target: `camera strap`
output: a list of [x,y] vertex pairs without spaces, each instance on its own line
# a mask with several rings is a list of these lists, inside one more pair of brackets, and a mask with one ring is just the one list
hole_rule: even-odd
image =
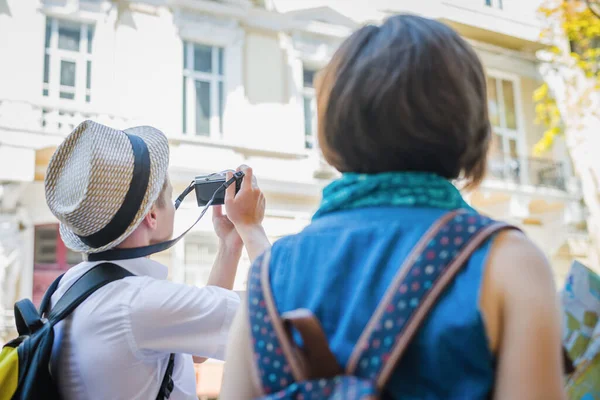
[[[232,183],[241,178],[238,171],[232,178],[225,182],[218,188],[216,189],[208,203],[204,207],[195,222],[186,230],[182,234],[175,238],[167,241],[141,247],[133,248],[115,248],[100,252],[88,254],[87,261],[111,261],[131,259],[146,257],[153,254],[164,251],[172,247],[180,240],[200,221],[214,201],[215,197],[222,191],[226,190]],[[194,185],[190,185],[176,200],[175,207],[177,209],[183,200],[184,197],[192,191]],[[241,176],[243,177],[243,172]]]
[[189,228],[176,238],[163,242],[141,247],[133,248],[117,248],[111,249],[101,252],[88,254],[88,261],[113,261],[146,257],[153,254],[164,251],[172,247],[198,223],[204,215],[212,203],[212,198],[203,209],[199,216],[196,220]]

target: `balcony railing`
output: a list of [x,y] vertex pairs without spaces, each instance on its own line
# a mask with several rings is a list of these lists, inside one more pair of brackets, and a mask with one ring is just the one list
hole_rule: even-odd
[[75,105],[66,107],[55,102],[50,101],[46,101],[39,103],[35,103],[23,101],[7,100],[0,99],[0,127],[12,129],[25,130],[38,133],[45,133],[65,135],[69,133],[78,125],[86,119],[90,119],[111,126],[118,128],[124,128],[128,126],[128,122],[126,118],[105,113],[93,111],[84,107],[79,107]]
[[562,162],[538,158],[516,157],[496,155],[489,158],[487,179],[493,179],[505,181],[521,185],[530,185],[540,187],[545,187],[557,189],[563,191],[567,191],[567,182],[564,165]]

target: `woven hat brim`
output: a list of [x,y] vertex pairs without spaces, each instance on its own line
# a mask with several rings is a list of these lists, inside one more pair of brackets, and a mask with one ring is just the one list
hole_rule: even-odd
[[118,238],[103,246],[98,248],[93,248],[86,244],[71,230],[64,223],[60,223],[59,229],[61,237],[65,245],[70,249],[76,252],[87,253],[95,253],[105,251],[115,247],[121,243],[138,227],[150,210],[158,198],[162,189],[165,180],[167,176],[169,160],[169,151],[168,140],[162,132],[154,128],[147,126],[125,129],[124,132],[138,136],[146,143],[152,161],[157,160],[161,160],[161,162],[151,162],[151,176],[143,203],[145,206],[140,209],[127,229]]

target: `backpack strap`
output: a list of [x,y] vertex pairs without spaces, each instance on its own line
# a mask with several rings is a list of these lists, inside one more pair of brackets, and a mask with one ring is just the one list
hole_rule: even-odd
[[[297,309],[282,314],[281,318],[286,329],[286,335],[279,340],[286,341],[294,350],[292,354],[293,359],[287,359],[288,363],[292,363],[299,366],[305,379],[330,379],[344,373],[343,369],[338,363],[330,348],[325,332],[323,330],[319,321],[309,309]],[[300,335],[302,342],[302,347],[299,347],[293,339],[294,331]]]
[[352,353],[347,366],[347,374],[375,381],[378,389],[382,390],[408,345],[420,326],[443,292],[472,254],[477,249],[492,235],[503,229],[519,229],[504,223],[500,223],[475,213],[461,210],[448,213],[440,218],[419,241],[402,265],[378,306],[373,316],[364,330]]
[[16,328],[19,336],[26,336],[32,334],[42,327],[44,323],[33,303],[28,299],[23,299],[18,301],[14,305],[14,315]]
[[47,317],[51,325],[54,325],[69,315],[78,306],[97,290],[106,285],[112,282],[130,276],[134,276],[129,271],[113,263],[102,263],[85,272],[63,295],[49,312]]
[[174,383],[172,377],[173,372],[174,368],[175,356],[172,352],[170,355],[168,364],[164,375],[161,384],[156,400],[165,400],[169,398],[172,391],[174,387]]
[[42,317],[48,313],[51,298],[58,286],[58,285],[64,274],[62,274],[54,280],[45,292],[38,311],[33,303],[28,299],[22,299],[15,303],[14,308],[15,323],[19,336],[30,335],[39,329],[44,323]]
[[269,394],[279,390],[293,383],[304,379],[301,367],[294,363],[288,364],[287,359],[293,360],[293,349],[288,341],[284,339],[286,334],[286,328],[277,311],[270,288],[269,275],[269,267],[271,251],[267,251],[257,259],[250,270],[248,282],[248,303],[249,319],[252,335],[252,343],[258,375],[263,392]]
[[44,295],[40,304],[39,311],[40,316],[47,315],[49,311],[51,302],[51,298],[58,286],[60,282],[64,275],[63,273],[53,281],[46,291]]

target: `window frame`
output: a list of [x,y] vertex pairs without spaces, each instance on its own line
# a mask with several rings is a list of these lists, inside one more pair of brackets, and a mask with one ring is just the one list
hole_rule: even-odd
[[[501,137],[503,151],[500,158],[509,169],[509,163],[512,159],[510,155],[509,142],[511,139],[515,140],[517,154],[515,158],[520,161],[520,179],[521,183],[528,183],[527,146],[524,113],[521,94],[521,80],[518,74],[495,70],[488,70],[486,73],[486,78],[495,80],[496,84],[496,93],[498,101],[498,111],[500,122],[500,127],[494,127],[490,118],[490,123],[492,130],[492,135],[497,135]],[[512,129],[507,127],[504,93],[502,85],[502,81],[507,81],[511,83],[513,87],[516,129]],[[488,104],[489,109],[489,99]]]
[[[204,138],[219,139],[223,139],[224,112],[226,97],[226,79],[227,73],[226,56],[227,48],[223,46],[183,39],[182,42],[184,55],[182,77],[183,75],[182,134],[186,136]],[[209,132],[205,134],[197,132],[196,127],[196,82],[204,82],[209,84],[210,107],[209,128]],[[194,70],[194,50],[197,45],[211,48],[211,72],[203,72]],[[193,127],[192,131],[189,127]]]
[[[304,149],[310,151],[315,150],[319,148],[317,134],[317,120],[316,91],[314,87],[314,75],[313,78],[313,86],[306,86],[304,77],[305,75],[305,71],[313,71],[315,76],[319,72],[320,68],[310,63],[302,62],[302,76],[301,89],[303,124],[304,145]],[[310,99],[311,119],[311,134],[308,136],[306,122],[307,120],[305,103],[307,99]],[[312,141],[312,147],[307,145]],[[309,142],[309,137],[313,138]]]
[[306,129],[304,107],[304,102],[305,94],[312,95],[312,90],[304,90],[304,69],[320,71],[329,63],[342,42],[342,38],[318,38],[314,36],[299,32],[295,32],[291,36],[290,46],[291,56],[288,61],[288,67],[292,72],[292,77],[290,89],[293,94],[298,110],[299,124],[297,134],[303,136],[298,138],[297,146],[303,150],[307,156],[312,158],[316,156],[318,160],[319,169],[326,164],[323,161],[318,140],[318,120],[316,110],[316,99],[312,106],[315,111],[314,122],[313,148],[311,149],[306,147]]
[[[88,77],[87,65],[91,63],[90,76],[93,71],[93,46],[95,31],[95,24],[87,22],[80,22],[47,15],[45,23],[44,36],[44,54],[42,84],[42,96],[62,102],[74,102],[84,104],[91,102],[91,96],[92,78],[90,77],[90,88],[87,87]],[[59,26],[66,26],[79,27],[79,51],[62,49],[58,47],[59,39]],[[75,83],[74,87],[61,85],[61,67],[62,61],[75,63]],[[68,93],[73,94],[73,99],[61,97],[61,93]],[[90,28],[92,32],[92,45],[90,48],[88,42]],[[48,71],[48,82],[45,82],[46,76],[46,67]],[[48,33],[46,28],[50,23],[50,30]],[[46,55],[48,59],[48,65],[46,65]],[[49,40],[45,37],[49,34]]]

